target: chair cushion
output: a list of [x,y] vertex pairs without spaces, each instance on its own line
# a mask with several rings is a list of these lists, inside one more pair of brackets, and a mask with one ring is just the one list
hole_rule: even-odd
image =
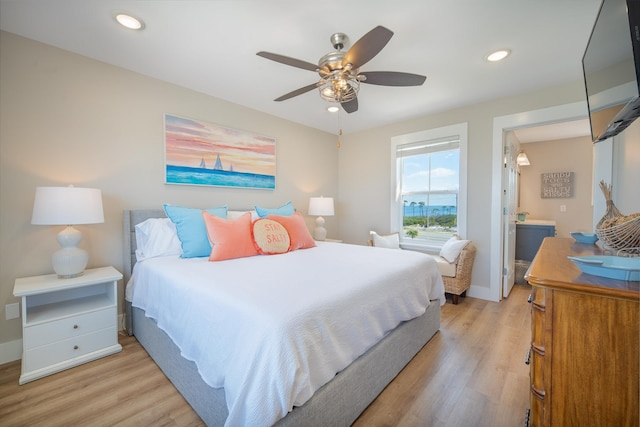
[[435,259],[441,275],[448,277],[452,277],[452,278],[456,276],[456,272],[457,264],[455,263],[450,263],[445,259],[442,256],[430,254],[431,257]]

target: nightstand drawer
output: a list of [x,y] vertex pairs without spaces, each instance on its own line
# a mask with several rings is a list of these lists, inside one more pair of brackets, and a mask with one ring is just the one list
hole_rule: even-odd
[[116,306],[101,310],[46,323],[30,326],[24,328],[23,344],[25,350],[28,350],[56,342],[83,335],[102,329],[109,327],[117,327],[115,323],[117,318]]
[[23,357],[23,367],[25,371],[32,371],[46,367],[96,351],[112,345],[117,344],[117,330],[115,326],[107,328],[91,333],[75,337],[48,345],[42,346],[26,351]]

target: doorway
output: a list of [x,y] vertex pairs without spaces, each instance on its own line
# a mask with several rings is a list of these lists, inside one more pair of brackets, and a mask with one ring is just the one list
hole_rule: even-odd
[[486,299],[497,301],[503,299],[504,287],[504,276],[509,274],[509,261],[505,262],[505,254],[512,251],[509,235],[505,230],[509,222],[509,210],[505,203],[504,194],[517,189],[509,187],[511,180],[505,179],[504,168],[504,160],[506,133],[510,131],[537,126],[583,119],[587,117],[587,106],[586,101],[569,104],[494,118],[493,128],[492,167],[491,248],[490,287]]

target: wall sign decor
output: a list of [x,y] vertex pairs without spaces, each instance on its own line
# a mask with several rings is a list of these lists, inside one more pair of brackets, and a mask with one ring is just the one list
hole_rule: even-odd
[[275,190],[276,160],[275,150],[277,142],[274,138],[263,136],[191,119],[165,114],[164,119],[165,141],[165,183],[170,184],[197,185]]
[[574,176],[574,172],[558,172],[554,173],[541,173],[541,198],[568,198],[573,196]]

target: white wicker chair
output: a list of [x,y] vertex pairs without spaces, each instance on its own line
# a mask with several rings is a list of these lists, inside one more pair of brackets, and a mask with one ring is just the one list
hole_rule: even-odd
[[[451,295],[453,304],[456,305],[459,303],[459,296],[466,297],[466,292],[470,287],[471,277],[473,265],[477,249],[471,241],[460,253],[456,266],[454,277],[442,275],[443,283],[444,281],[445,292]],[[368,243],[369,246],[375,246],[374,241],[369,238]]]
[[465,297],[466,293],[470,286],[472,270],[476,252],[476,247],[471,241],[460,253],[457,263],[455,277],[442,276],[445,288],[445,292],[451,294],[453,305],[458,304],[460,296]]

